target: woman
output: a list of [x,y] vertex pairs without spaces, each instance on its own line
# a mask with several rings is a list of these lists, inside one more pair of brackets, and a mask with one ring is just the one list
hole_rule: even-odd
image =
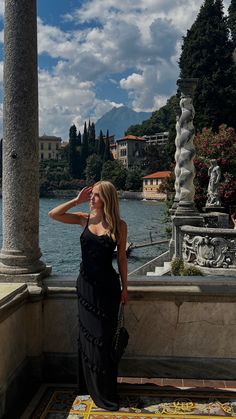
[[[105,181],[100,181],[93,186],[84,188],[76,198],[51,210],[49,216],[58,221],[73,224],[80,224],[84,229],[80,238],[82,254],[82,262],[80,266],[80,272],[77,283],[77,289],[79,305],[79,368],[78,380],[80,393],[88,392],[97,406],[109,410],[118,410],[117,383],[117,365],[111,358],[112,341],[117,327],[117,316],[120,302],[126,304],[128,299],[127,286],[127,264],[126,251],[127,229],[126,223],[120,219],[118,198],[116,190],[112,183]],[[77,212],[67,213],[71,208],[90,200],[90,213]],[[122,288],[121,291],[119,276],[112,266],[113,251],[117,245],[117,259]]]

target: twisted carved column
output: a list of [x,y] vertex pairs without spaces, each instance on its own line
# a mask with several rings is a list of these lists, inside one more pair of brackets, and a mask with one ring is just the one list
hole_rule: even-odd
[[176,211],[176,214],[180,215],[197,214],[194,203],[195,188],[193,182],[195,175],[195,170],[193,162],[193,159],[195,152],[193,141],[194,137],[194,130],[193,121],[195,113],[192,101],[192,97],[197,83],[197,79],[184,79],[177,82],[181,92],[180,109],[181,107],[181,115],[177,123],[177,136],[179,148],[176,152],[177,161],[176,162],[177,169],[176,170],[177,177],[176,182],[177,187],[176,194],[179,201]]
[[180,148],[180,144],[181,130],[179,122],[179,116],[176,116],[176,132],[175,145],[176,149],[175,156],[175,163],[176,161],[175,168],[175,186],[174,184],[175,190],[175,196],[174,201],[172,207],[170,211],[173,215],[174,214],[179,203],[180,197],[180,186],[179,181],[181,170],[179,164],[179,158],[181,150]]

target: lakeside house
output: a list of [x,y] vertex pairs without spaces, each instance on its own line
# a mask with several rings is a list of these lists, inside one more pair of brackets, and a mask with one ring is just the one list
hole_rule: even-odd
[[45,135],[39,137],[39,159],[40,161],[47,160],[59,160],[59,152],[61,148],[61,144],[62,140],[61,137],[51,136],[44,134]]
[[170,176],[171,172],[169,171],[158,171],[160,172],[155,172],[150,174],[143,177],[143,198],[146,199],[152,199],[165,200],[166,198],[166,193],[160,192],[160,186],[164,179]]
[[116,149],[116,158],[121,161],[126,168],[130,168],[137,165],[142,162],[145,157],[145,148],[146,140],[142,137],[140,137],[132,135],[128,135],[121,138],[116,141],[117,146]]

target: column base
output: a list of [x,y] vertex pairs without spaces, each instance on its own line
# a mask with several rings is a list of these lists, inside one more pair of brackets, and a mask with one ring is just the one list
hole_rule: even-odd
[[[52,268],[51,266],[45,266],[44,264],[44,269],[39,272],[31,273],[26,273],[18,272],[16,266],[15,269],[9,269],[9,272],[6,272],[9,267],[7,267],[4,265],[0,263],[0,283],[24,283],[41,285],[42,279],[49,276],[51,274]],[[4,273],[3,271],[4,268]]]
[[189,217],[195,216],[199,216],[199,213],[195,206],[196,205],[192,202],[186,201],[180,201],[175,213],[176,216],[185,216]]
[[179,200],[178,199],[174,199],[173,205],[172,206],[169,211],[170,215],[174,216],[173,215],[175,214],[179,204]]
[[40,259],[42,255],[40,249],[32,250],[24,250],[10,249],[10,250],[2,248],[0,255],[0,274],[18,275],[25,274],[37,274],[45,270],[45,263]]

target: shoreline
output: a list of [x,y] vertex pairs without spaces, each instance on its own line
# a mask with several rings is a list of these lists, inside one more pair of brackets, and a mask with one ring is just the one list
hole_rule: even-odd
[[[150,201],[165,202],[165,199],[155,198],[144,198],[143,193],[144,192],[138,191],[140,192],[134,191],[124,191],[120,190],[119,192],[118,190],[118,195],[119,199],[138,200]],[[39,198],[45,198],[66,199],[73,198],[77,195],[78,191],[79,190],[54,190],[52,191],[44,194],[40,194]],[[2,191],[0,191],[0,200],[2,197]]]
[[[56,199],[65,198],[71,198],[75,197],[78,192],[78,190],[55,190],[50,193],[40,195],[40,198],[58,198]],[[143,194],[142,192],[124,191],[118,191],[118,195],[120,199],[125,199],[142,200],[143,198]]]
[[[131,191],[124,191],[120,190],[119,192],[118,190],[118,195],[119,199],[136,200],[143,201],[141,200],[148,201],[165,202],[166,199],[155,197],[157,198],[144,198],[144,196],[143,192]],[[70,198],[74,198],[78,192],[77,190],[56,190],[49,194],[41,195],[40,198],[55,198],[59,199],[61,198],[65,199]]]

